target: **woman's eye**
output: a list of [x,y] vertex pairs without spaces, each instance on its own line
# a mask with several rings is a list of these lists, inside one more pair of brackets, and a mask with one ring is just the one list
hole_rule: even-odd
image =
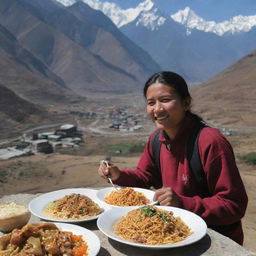
[[161,102],[168,102],[172,99],[170,98],[165,98],[161,99]]
[[153,101],[149,101],[148,100],[147,105],[152,106],[156,103]]

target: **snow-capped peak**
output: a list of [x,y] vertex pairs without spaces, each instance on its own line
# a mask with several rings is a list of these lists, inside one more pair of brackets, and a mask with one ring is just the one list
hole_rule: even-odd
[[78,1],[75,0],[55,0],[65,6],[69,6],[72,5]]
[[157,8],[152,9],[154,10],[147,11],[143,11],[138,19],[137,23],[136,21],[136,26],[141,25],[148,28],[153,31],[154,30],[156,30],[165,23],[166,20],[167,19],[157,14],[158,10]]
[[225,33],[229,33],[233,34],[239,32],[248,32],[252,27],[256,26],[256,15],[254,16],[241,16],[241,15],[233,17],[233,18],[227,21],[224,21],[220,23],[216,23],[215,21],[206,21],[198,15],[188,7],[187,7],[183,10],[181,10],[174,14],[170,16],[173,19],[177,22],[182,24],[186,26],[188,30],[188,31],[194,29],[200,30],[206,32],[211,32],[216,34],[220,36],[224,35]]
[[[106,16],[108,16],[117,27],[121,27],[133,21],[139,16],[141,12],[149,11],[154,5],[154,3],[150,0],[146,0],[134,8],[122,9],[117,5],[115,3],[107,2],[102,2],[99,0],[80,0],[89,5],[91,8],[102,11]],[[68,6],[73,4],[78,1],[76,0],[55,0],[66,6]]]
[[191,20],[197,20],[201,18],[195,14],[189,7],[187,7],[183,10],[181,10],[176,13],[172,15],[171,14],[171,19],[172,18],[177,22],[184,24],[188,24]]
[[152,1],[150,0],[146,0],[138,5],[137,7],[133,8],[129,8],[125,10],[120,8],[120,7],[113,3],[108,2],[100,3],[99,1],[91,0],[82,0],[86,3],[95,9],[100,10],[113,21],[114,24],[119,28],[133,21],[138,17],[141,12],[150,10],[153,6],[154,5]]
[[141,25],[153,30],[157,29],[164,23],[166,19],[162,17],[157,14],[158,9],[154,8],[154,3],[150,0],[146,0],[140,3],[134,8],[129,8],[125,10],[120,8],[120,7],[113,3],[106,2],[102,3],[100,1],[88,0],[82,0],[93,8],[101,11],[111,19],[119,28],[137,19],[136,26]]

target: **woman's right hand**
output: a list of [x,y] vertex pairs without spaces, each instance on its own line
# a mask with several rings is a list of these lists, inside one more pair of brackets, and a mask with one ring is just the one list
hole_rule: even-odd
[[169,206],[180,207],[180,201],[176,193],[169,187],[162,187],[162,188],[155,191],[154,199],[153,200],[158,202],[160,205]]
[[98,172],[101,177],[105,179],[111,178],[111,179],[113,182],[119,178],[120,174],[120,169],[116,166],[113,164],[107,161],[104,160],[100,162],[100,166],[99,167]]

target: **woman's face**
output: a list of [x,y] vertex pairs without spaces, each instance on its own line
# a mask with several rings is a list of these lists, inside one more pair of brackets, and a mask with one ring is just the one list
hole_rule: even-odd
[[148,88],[146,95],[147,107],[147,112],[148,114],[159,129],[163,129],[168,133],[172,134],[176,132],[185,116],[186,112],[189,108],[190,104],[190,98],[186,100],[182,100],[180,97],[172,87],[156,82],[156,83],[151,84]]

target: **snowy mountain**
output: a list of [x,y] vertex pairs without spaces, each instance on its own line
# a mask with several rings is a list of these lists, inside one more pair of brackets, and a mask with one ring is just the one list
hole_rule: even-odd
[[181,10],[174,14],[170,16],[171,18],[177,22],[182,24],[186,27],[188,31],[192,29],[196,29],[199,30],[206,32],[211,32],[216,34],[220,36],[224,35],[225,33],[229,33],[233,34],[237,33],[246,32],[250,31],[252,28],[256,26],[256,15],[250,16],[243,16],[241,15],[233,17],[232,19],[217,23],[214,21],[206,21],[195,13],[191,8],[187,7],[183,10]]
[[180,1],[176,0],[133,0],[129,1],[113,0],[55,0],[67,6],[71,4],[75,1],[81,1],[93,8],[101,11],[112,20],[112,21],[122,32],[139,46],[148,52],[156,62],[160,64],[162,68],[175,71],[179,73],[192,83],[197,83],[208,79],[222,71],[222,70],[256,49],[255,43],[256,39],[256,1],[248,0],[238,0],[235,2],[231,0],[224,0],[218,3],[208,0],[203,2],[199,0],[184,0]]
[[[102,2],[98,0],[81,0],[83,2],[89,5],[91,8],[102,11],[105,15],[109,17],[116,26],[120,28],[121,27],[131,22],[136,19],[141,12],[150,10],[153,6],[154,5],[152,1],[150,0],[146,0],[145,2],[139,3],[139,5],[134,8],[123,9],[114,3],[106,2]],[[69,6],[80,0],[74,0],[55,0],[66,6]]]
[[[165,22],[165,18],[160,16],[160,17],[155,15],[157,7],[159,10],[159,6],[155,4],[152,0],[145,0],[144,2],[140,2],[137,6],[133,8],[123,9],[116,4],[112,2],[107,2],[96,0],[79,0],[87,3],[91,7],[102,12],[111,19],[116,26],[120,28],[128,23],[132,22],[136,19],[143,13],[147,12],[147,14],[140,17],[140,22],[135,25],[143,25],[153,30],[160,26]],[[227,33],[233,33],[247,32],[255,26],[256,26],[256,15],[245,16],[241,15],[235,16],[228,20],[225,20],[221,22],[209,21],[204,19],[195,13],[191,8],[187,6],[182,10],[180,10],[173,14],[169,14],[170,19],[172,19],[177,22],[185,26],[188,30],[195,29],[200,30],[206,32],[211,32],[221,36]],[[56,0],[66,6],[74,4],[77,0]]]

